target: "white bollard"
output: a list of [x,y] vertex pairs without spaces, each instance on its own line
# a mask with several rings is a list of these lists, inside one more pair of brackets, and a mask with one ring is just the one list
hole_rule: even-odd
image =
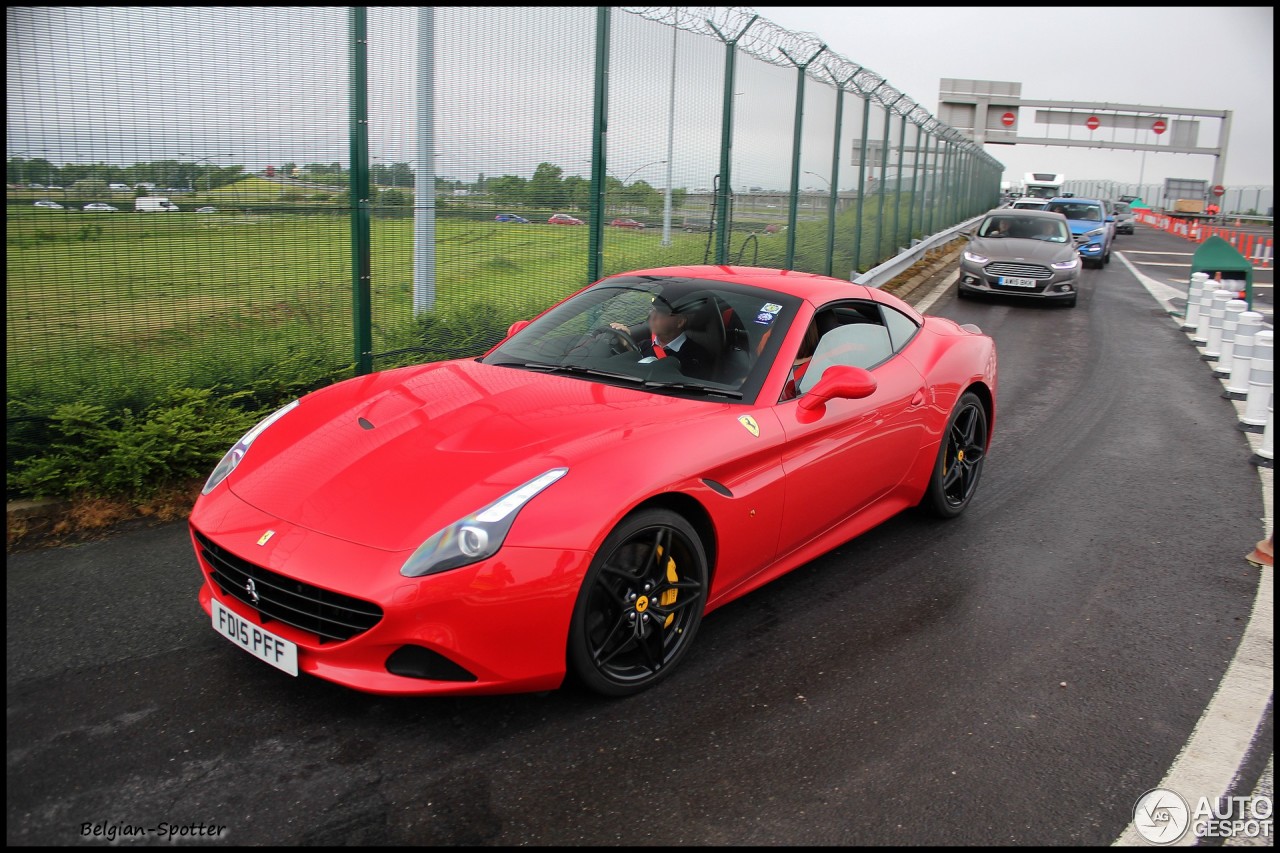
[[1192,330],[1196,328],[1199,320],[1199,301],[1204,282],[1208,280],[1208,273],[1198,272],[1193,274],[1189,280],[1184,318],[1181,327],[1185,330]]
[[1249,379],[1249,387],[1244,413],[1239,422],[1244,430],[1250,432],[1260,432],[1266,423],[1266,413],[1271,404],[1273,376],[1273,331],[1264,329],[1255,334]]
[[1253,342],[1257,332],[1262,330],[1264,318],[1259,312],[1248,311],[1239,316],[1234,342],[1231,373],[1226,385],[1224,395],[1230,399],[1243,400],[1247,398],[1249,375],[1252,363]]
[[1196,328],[1192,339],[1195,344],[1202,345],[1207,343],[1208,334],[1209,314],[1214,293],[1219,289],[1219,282],[1212,280],[1207,280],[1202,285],[1199,300],[1199,311]]
[[1234,350],[1234,344],[1239,318],[1247,309],[1247,302],[1239,299],[1232,299],[1226,303],[1223,327],[1222,338],[1219,357],[1213,369],[1216,374],[1226,375],[1230,373]]
[[1268,407],[1266,424],[1263,433],[1263,438],[1260,446],[1251,457],[1254,464],[1263,467],[1272,468],[1274,463],[1273,456],[1273,407]]
[[1225,316],[1225,306],[1234,299],[1236,293],[1223,289],[1218,289],[1212,293],[1209,313],[1208,328],[1204,350],[1201,356],[1203,360],[1214,361],[1220,358]]

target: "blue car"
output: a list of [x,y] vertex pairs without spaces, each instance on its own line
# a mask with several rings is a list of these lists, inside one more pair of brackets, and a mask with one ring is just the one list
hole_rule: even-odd
[[1044,210],[1059,213],[1066,217],[1083,263],[1099,267],[1109,262],[1115,233],[1115,217],[1107,213],[1107,205],[1101,200],[1076,197],[1056,197],[1049,200]]
[[498,214],[495,218],[495,222],[522,223],[528,224],[529,220],[523,217],[513,214],[507,214]]

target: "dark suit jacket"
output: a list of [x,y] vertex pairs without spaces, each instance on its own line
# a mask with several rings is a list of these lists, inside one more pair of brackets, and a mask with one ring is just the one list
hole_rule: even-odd
[[[668,357],[674,357],[678,359],[682,374],[695,378],[710,379],[714,367],[714,363],[711,355],[705,348],[687,336],[678,351],[668,350]],[[639,345],[640,352],[642,357],[654,356],[652,337],[646,337]]]

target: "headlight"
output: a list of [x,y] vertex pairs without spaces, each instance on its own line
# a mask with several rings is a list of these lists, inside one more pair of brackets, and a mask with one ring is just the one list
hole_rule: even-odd
[[967,250],[963,254],[964,258],[969,261],[978,264],[986,264],[989,260],[989,258]]
[[236,468],[255,439],[270,426],[299,404],[299,400],[294,400],[264,419],[249,431],[224,455],[209,477],[201,491],[202,495],[208,494]]
[[1089,237],[1093,237],[1100,236],[1106,233],[1107,228],[1103,227],[1099,228],[1088,231],[1085,236]]
[[1060,262],[1056,262],[1052,264],[1052,268],[1060,270],[1067,270],[1075,268],[1079,263],[1079,257],[1074,257],[1069,260]]
[[400,573],[407,577],[419,577],[452,569],[485,559],[497,552],[503,543],[520,509],[529,501],[568,472],[568,468],[555,468],[544,473],[483,508],[459,520],[433,535],[417,548],[401,568]]

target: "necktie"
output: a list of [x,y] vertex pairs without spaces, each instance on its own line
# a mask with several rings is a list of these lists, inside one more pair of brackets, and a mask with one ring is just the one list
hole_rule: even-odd
[[655,358],[665,358],[668,354],[663,346],[659,344],[656,338],[651,339]]

